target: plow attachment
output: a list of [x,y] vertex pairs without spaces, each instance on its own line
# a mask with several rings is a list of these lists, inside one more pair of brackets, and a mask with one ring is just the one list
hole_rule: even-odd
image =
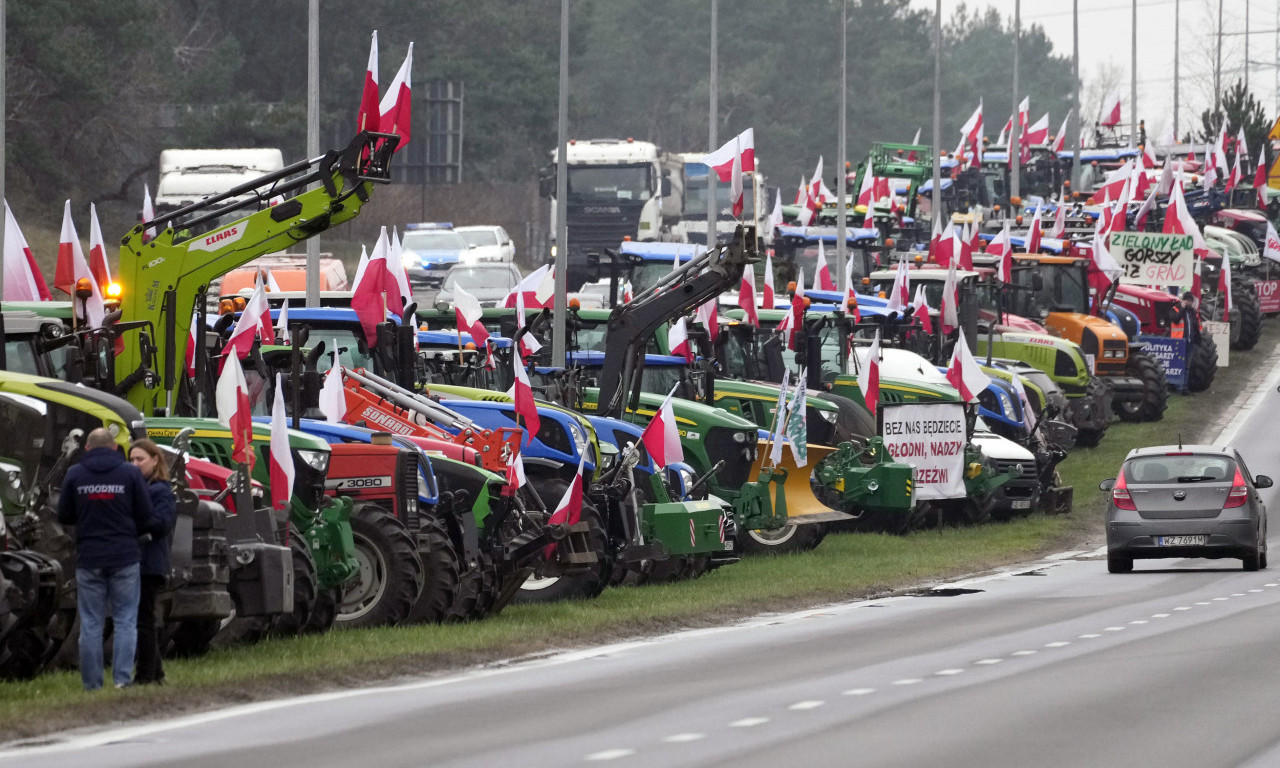
[[743,486],[741,500],[747,503],[746,516],[740,515],[740,527],[745,530],[773,530],[790,525],[802,525],[833,522],[852,519],[852,515],[832,509],[819,500],[814,494],[810,480],[814,467],[836,449],[812,444],[807,445],[807,465],[798,467],[789,448],[783,451],[783,462],[765,467],[769,454],[762,442],[750,474],[758,480]]

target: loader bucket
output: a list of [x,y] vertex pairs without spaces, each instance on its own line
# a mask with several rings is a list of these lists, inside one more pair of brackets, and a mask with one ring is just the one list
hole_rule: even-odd
[[782,480],[773,497],[773,507],[776,513],[785,511],[787,524],[811,524],[853,519],[851,515],[830,508],[814,496],[810,480],[814,466],[827,456],[834,452],[834,448],[812,444],[807,444],[807,461],[805,467],[797,466],[790,448],[784,448],[782,462],[775,466],[770,463],[768,469],[768,447],[761,441],[750,477],[763,479],[769,477]]

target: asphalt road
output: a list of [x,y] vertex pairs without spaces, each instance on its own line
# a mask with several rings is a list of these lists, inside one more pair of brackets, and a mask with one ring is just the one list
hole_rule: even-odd
[[[620,766],[1114,766],[1280,766],[1280,548],[1275,548],[1273,570],[1245,574],[1237,561],[1139,561],[1134,574],[1108,575],[1102,552],[1068,553],[924,594],[835,606],[788,616],[767,616],[730,628],[695,631],[384,688],[307,697],[73,737],[32,749],[0,753],[0,762],[32,766],[329,766],[565,766],[604,763]],[[1269,383],[1248,404],[1248,418],[1228,429],[1254,472],[1280,478],[1280,444],[1272,435],[1280,396]],[[1262,492],[1268,507],[1280,510],[1274,488]]]

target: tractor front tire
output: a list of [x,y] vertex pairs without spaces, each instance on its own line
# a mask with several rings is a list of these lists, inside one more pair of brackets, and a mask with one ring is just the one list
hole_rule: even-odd
[[1188,350],[1187,373],[1187,385],[1189,392],[1198,393],[1206,391],[1210,388],[1216,374],[1217,362],[1217,351],[1215,342],[1210,336],[1204,333],[1199,333],[1195,344],[1190,345]]
[[739,536],[738,543],[744,555],[776,555],[810,551],[817,547],[826,536],[827,528],[826,523],[818,523],[798,525],[790,523],[774,531],[758,530],[750,530]]
[[351,524],[359,570],[355,577],[342,585],[342,595],[336,620],[337,625],[344,628],[359,628],[395,625],[408,619],[424,587],[424,569],[412,536],[402,522],[378,505],[362,504],[353,511]]
[[425,570],[425,585],[409,616],[410,621],[416,623],[438,623],[445,620],[459,593],[460,583],[460,567],[458,558],[444,522],[433,515],[421,515],[418,537],[418,552]]
[[1253,282],[1245,280],[1234,280],[1232,286],[1232,300],[1239,313],[1239,333],[1232,333],[1231,350],[1250,350],[1256,346],[1261,337],[1263,317],[1257,292]]
[[1164,372],[1155,359],[1143,352],[1132,352],[1129,357],[1126,371],[1128,375],[1140,379],[1143,386],[1141,400],[1134,402],[1114,402],[1114,410],[1120,419],[1127,422],[1146,422],[1162,420],[1163,414],[1167,407],[1168,385]]

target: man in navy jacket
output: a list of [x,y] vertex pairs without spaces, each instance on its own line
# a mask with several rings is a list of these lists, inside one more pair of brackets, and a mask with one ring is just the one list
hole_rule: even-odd
[[83,685],[87,691],[102,688],[104,671],[103,633],[107,606],[111,607],[113,622],[113,682],[118,689],[131,685],[137,640],[137,617],[140,593],[140,535],[163,535],[163,523],[154,516],[146,483],[139,470],[123,458],[111,433],[103,427],[90,431],[81,460],[67,471],[58,503],[58,519],[65,525],[74,525],[77,548],[77,607],[81,624],[79,639],[80,668]]

